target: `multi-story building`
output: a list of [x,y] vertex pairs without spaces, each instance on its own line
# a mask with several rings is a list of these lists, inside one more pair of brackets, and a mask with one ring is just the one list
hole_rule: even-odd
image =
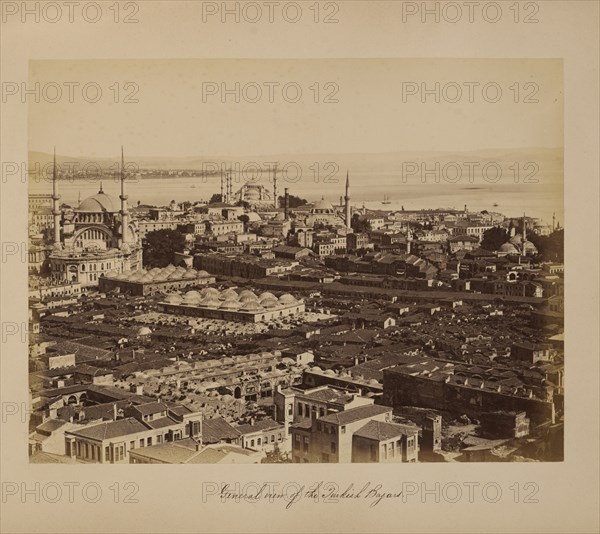
[[186,438],[195,438],[200,435],[202,414],[183,406],[172,406],[159,402],[144,403],[126,408],[124,418],[90,424],[80,429],[65,432],[66,455],[83,461],[97,463],[129,463],[129,452],[136,449],[164,443],[177,441]]
[[[358,439],[356,453],[354,449],[354,434],[372,422],[390,422],[392,417],[392,408],[385,406],[370,404],[315,418],[291,426],[292,444],[292,457],[294,463],[351,463],[355,457],[358,461],[365,461],[362,451],[364,443]],[[383,440],[385,444],[387,448],[387,440]]]

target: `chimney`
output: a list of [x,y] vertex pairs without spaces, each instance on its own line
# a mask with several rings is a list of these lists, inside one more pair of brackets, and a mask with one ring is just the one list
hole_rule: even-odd
[[113,421],[117,421],[118,411],[116,403],[114,404],[113,405]]
[[251,417],[249,421],[249,424],[252,426],[254,426],[256,421],[254,417]]
[[284,211],[285,219],[287,220],[289,217],[289,192],[288,188],[285,188],[285,194],[284,207]]

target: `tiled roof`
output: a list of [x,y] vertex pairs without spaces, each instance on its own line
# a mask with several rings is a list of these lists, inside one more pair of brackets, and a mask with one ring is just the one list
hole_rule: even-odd
[[100,440],[110,439],[146,431],[149,428],[134,418],[127,418],[120,420],[100,423],[77,430],[69,432],[79,437]]
[[231,439],[235,439],[240,436],[240,432],[221,417],[203,420],[202,425],[202,439],[204,443],[218,443],[223,440]]
[[235,428],[242,434],[250,434],[256,432],[274,429],[279,428],[284,426],[270,418],[265,418],[252,424],[248,424],[240,425]]
[[386,413],[391,413],[392,408],[391,407],[376,405],[366,405],[325,416],[319,419],[319,421],[333,424],[344,425]]
[[403,435],[413,435],[418,432],[418,428],[413,426],[377,421],[372,420],[356,431],[355,431],[353,435],[377,441],[385,441]]
[[146,421],[146,424],[150,427],[154,429],[156,429],[165,428],[173,425],[178,423],[176,421],[169,417],[164,417],[151,421]]
[[143,415],[148,415],[162,412],[166,412],[168,408],[167,405],[160,402],[149,402],[151,403],[142,404],[135,407],[135,409]]
[[330,387],[326,387],[326,388],[311,392],[303,393],[303,395],[310,398],[318,401],[331,402],[339,402],[346,403],[350,402],[354,397],[345,391]]

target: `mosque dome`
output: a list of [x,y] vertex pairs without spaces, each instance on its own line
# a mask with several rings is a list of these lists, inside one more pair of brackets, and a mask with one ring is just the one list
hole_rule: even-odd
[[105,193],[101,189],[98,193],[87,198],[81,202],[76,211],[80,212],[97,213],[103,212],[114,213],[119,212],[119,202],[116,198]]
[[153,334],[149,327],[143,326],[138,329],[137,334],[139,336],[145,336]]
[[518,251],[514,244],[510,243],[511,242],[506,242],[499,247],[498,251],[502,253],[513,254],[519,253],[518,252]]
[[328,201],[321,199],[320,201],[316,202],[311,210],[312,213],[334,213],[334,209],[332,204]]

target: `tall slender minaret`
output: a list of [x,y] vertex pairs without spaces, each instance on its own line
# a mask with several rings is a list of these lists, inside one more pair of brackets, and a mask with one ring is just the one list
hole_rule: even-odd
[[526,234],[527,230],[526,225],[526,218],[525,213],[524,213],[522,221],[522,231],[521,246],[521,255],[524,257],[526,254],[526,245],[527,241]]
[[552,227],[552,231],[555,231],[556,227],[555,220],[556,222],[556,218],[555,213],[554,211],[552,219],[553,221]]
[[411,254],[412,242],[412,233],[410,227],[410,225],[407,221],[406,240],[406,252],[407,254]]
[[351,220],[350,197],[350,191],[349,172],[347,171],[346,183],[345,190],[345,195],[344,199],[345,201],[345,220],[346,228],[349,229],[351,228]]
[[224,183],[224,174],[222,168],[221,171],[221,178],[220,182],[221,196],[221,202],[225,202]]
[[53,164],[53,192],[52,196],[53,204],[53,208],[52,212],[53,216],[54,242],[55,246],[61,244],[60,237],[60,218],[61,214],[59,201],[60,199],[60,195],[58,195],[57,177],[56,160],[56,152],[54,147]]
[[231,165],[228,171],[227,170],[226,191],[226,203],[230,203],[232,199],[233,186],[232,185],[232,172]]
[[275,164],[273,170],[273,192],[274,204],[275,210],[279,208],[278,198],[277,179],[277,164]]
[[125,186],[125,173],[124,154],[123,147],[122,145],[121,164],[121,192],[120,196],[121,204],[121,210],[120,210],[122,226],[121,237],[121,244],[127,244],[127,234],[129,222],[129,216],[127,204],[127,198]]

